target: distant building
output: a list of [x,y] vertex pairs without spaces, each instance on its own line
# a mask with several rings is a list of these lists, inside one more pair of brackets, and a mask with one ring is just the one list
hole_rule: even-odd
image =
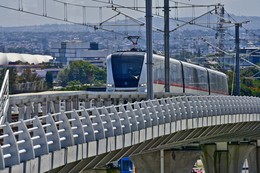
[[84,60],[89,62],[101,68],[106,66],[105,65],[105,60],[108,54],[108,50],[99,50],[99,48],[98,43],[94,42],[89,42],[91,43],[86,42],[76,41],[67,41],[63,42],[55,43],[51,46],[51,53],[55,58],[55,63],[60,64],[63,66],[67,66],[70,62],[78,60]]
[[29,63],[31,65],[36,65],[38,64],[51,62],[53,59],[54,58],[48,55],[35,55],[27,54],[9,53],[1,53],[0,51],[0,66],[7,66],[13,64],[18,61],[25,63]]
[[[260,47],[250,47],[246,48],[240,49],[240,54],[243,55],[249,55],[245,57],[247,60],[255,64],[259,64],[260,62]],[[244,66],[252,66],[252,64],[246,62],[245,61]]]
[[[260,64],[260,47],[247,47],[249,48],[244,48],[240,49],[240,57],[246,58],[245,59],[249,62],[247,62],[240,58],[240,67],[249,67],[254,66],[251,64]],[[226,65],[224,66],[229,66],[229,67],[234,65],[235,63],[235,53],[233,53],[232,56],[228,56],[220,57],[219,60],[220,63],[224,63]]]

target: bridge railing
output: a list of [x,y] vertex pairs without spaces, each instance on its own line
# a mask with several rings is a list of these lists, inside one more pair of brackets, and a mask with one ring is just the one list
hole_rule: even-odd
[[9,70],[7,70],[3,81],[0,93],[0,124],[4,124],[4,123],[6,119],[7,113],[9,106]]
[[[215,122],[207,118],[208,124],[198,122],[196,125],[186,125],[179,123],[175,129],[170,127],[172,123],[180,122],[182,120],[187,120],[208,117],[208,118],[220,115],[236,115],[235,122],[250,121],[255,121],[255,119],[250,119],[250,114],[258,116],[260,112],[260,105],[259,107],[260,98],[248,97],[218,96],[182,96],[177,97],[158,99],[105,107],[94,108],[75,110],[46,115],[16,122],[10,123],[6,123],[0,126],[1,133],[0,138],[1,143],[0,148],[0,169],[12,166],[61,149],[76,145],[136,132],[140,131],[139,138],[143,139],[156,137],[168,134],[188,128],[196,128],[221,123]],[[230,121],[224,118],[222,123],[229,123]],[[163,127],[163,132],[160,131],[160,126]]]

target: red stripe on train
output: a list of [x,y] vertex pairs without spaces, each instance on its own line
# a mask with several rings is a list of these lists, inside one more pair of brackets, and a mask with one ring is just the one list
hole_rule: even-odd
[[[205,89],[193,86],[185,86],[185,88],[190,89],[198,90],[200,91],[209,92],[209,90],[207,89]],[[154,80],[154,84],[166,85],[165,84],[165,82],[160,80]],[[225,92],[213,90],[210,91],[213,93],[227,95],[227,93]],[[183,88],[183,85],[182,84],[172,83],[169,85],[173,86]]]

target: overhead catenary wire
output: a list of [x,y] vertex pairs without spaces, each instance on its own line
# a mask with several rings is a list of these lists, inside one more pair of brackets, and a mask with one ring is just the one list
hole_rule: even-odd
[[[47,13],[46,2],[46,0],[42,1],[44,2],[43,7],[43,14],[35,13],[36,12],[27,11],[22,8],[22,0],[19,0],[19,8],[17,9],[15,8],[2,5],[0,5],[1,8],[4,8],[9,10],[16,11],[28,14],[42,17],[47,18],[54,20],[61,21],[65,21],[63,22],[79,25],[81,25],[92,28],[95,30],[100,30],[113,33],[120,35],[125,36],[125,33],[117,32],[114,30],[108,29],[103,27],[105,22],[116,16],[118,16],[118,14],[115,15],[105,21],[100,22],[102,23],[92,24],[87,24],[86,19],[86,10],[87,7],[90,8],[97,8],[99,9],[101,7],[95,6],[84,6],[76,4],[69,3],[65,3],[61,1],[55,0],[53,1],[56,1],[60,3],[63,3],[64,7],[64,17],[63,19],[51,16],[50,17]],[[82,23],[73,21],[68,19],[68,15],[67,11],[68,5],[83,7],[83,19]],[[120,12],[120,14],[125,15],[124,13]],[[140,25],[144,25],[143,22],[142,24],[138,24]],[[129,19],[134,19],[130,17],[129,17]],[[134,26],[139,26],[137,25],[131,25]],[[137,22],[137,20],[134,21]]]
[[[119,13],[119,8],[126,8],[142,13],[146,12],[138,6],[138,2],[139,1],[135,0],[134,4],[134,8],[130,8],[126,6],[118,4],[111,0],[107,1],[97,0],[92,0],[92,1],[106,4],[108,5],[99,5],[97,6],[93,5],[89,5],[74,3],[67,2],[59,0],[53,0],[53,1],[64,4],[64,19],[59,18],[51,16],[50,17],[47,13],[46,0],[43,0],[43,10],[42,14],[35,13],[28,11],[23,10],[23,4],[22,0],[19,0],[20,4],[19,5],[19,10],[13,8],[0,5],[0,7],[6,8],[34,15],[41,16],[55,20],[63,21],[67,23],[70,23],[84,26],[94,28],[95,30],[99,29],[104,31],[111,32],[121,35],[126,35],[123,33],[119,32],[112,29],[104,28],[107,26],[127,26],[125,25],[132,26],[145,26],[145,23],[139,20],[134,18],[127,14],[120,11],[120,14]],[[188,8],[192,7],[192,14],[193,12],[192,20],[186,21],[179,18],[181,17],[175,15],[175,18],[171,17],[170,20],[177,21],[184,24],[177,24],[176,23],[177,27],[171,31],[175,31],[183,26],[190,24],[210,29],[217,31],[215,28],[209,27],[207,23],[207,25],[202,25],[205,23],[199,23],[194,21],[205,15],[195,17],[195,7],[201,7],[209,9],[209,7],[216,7],[205,14],[207,15],[211,15],[213,10],[224,5],[219,4],[205,5],[196,5],[188,3],[182,3],[177,1],[169,0],[176,4],[170,8],[176,8],[176,10],[179,8]],[[92,24],[87,22],[86,16],[87,8],[94,8],[99,9],[108,8],[112,8],[113,11],[117,12],[116,14],[104,20],[100,20],[99,23]],[[82,23],[73,21],[69,19],[68,12],[68,6],[74,6],[81,7],[83,15],[82,19]],[[128,19],[132,20],[135,24],[129,22],[126,24],[119,24],[115,25],[111,24],[105,24],[105,23],[119,15],[122,15]],[[158,28],[153,27],[154,32],[163,32],[163,30]],[[159,14],[158,17],[164,17]],[[161,6],[155,8],[159,9]],[[159,0],[158,3],[159,6]],[[178,15],[178,10],[177,13]],[[101,14],[100,17],[101,19]]]
[[[206,28],[214,30],[216,30],[217,29],[211,28],[209,28],[206,26],[195,23],[194,21],[198,19],[197,17],[195,20],[190,20],[188,21],[182,20],[178,17],[179,18],[171,18],[169,19],[174,21],[176,20],[180,22],[185,23],[185,25],[183,26],[190,24]],[[137,12],[144,13],[146,12],[143,10],[139,10],[143,8],[141,7],[137,8],[139,9],[134,9],[134,7],[126,6],[124,6],[120,4],[113,2],[113,5],[107,8],[127,8],[129,10],[133,10]],[[219,6],[224,6],[220,4],[214,4],[212,5],[198,5],[198,7],[218,7],[219,9]],[[91,1],[98,2],[106,4],[111,4],[110,2],[106,2],[101,0],[93,0]],[[197,5],[192,4],[188,4],[191,6],[185,6],[185,8],[197,7]],[[163,18],[164,16],[159,14],[153,13],[154,16],[161,17]],[[171,6],[173,7],[169,7],[172,8],[181,8],[181,6]],[[157,8],[164,8],[162,7],[154,7]],[[171,2],[175,2],[177,1],[173,1]],[[216,9],[212,10],[213,11]]]
[[[117,32],[117,31],[103,27],[106,26],[103,24],[115,17],[118,16],[118,13],[111,17],[105,20],[100,22],[101,23],[88,24],[86,20],[86,12],[86,8],[93,8],[100,9],[100,7],[105,8],[109,7],[107,6],[90,6],[77,4],[73,3],[69,3],[57,0],[52,0],[54,1],[63,4],[64,12],[64,18],[62,19],[57,17],[51,16],[50,17],[47,13],[46,3],[43,4],[43,14],[41,14],[29,11],[23,10],[22,5],[22,0],[20,0],[19,3],[19,8],[17,9],[15,8],[2,5],[0,5],[1,8],[5,8],[6,9],[20,12],[28,14],[42,17],[47,18],[54,20],[61,21],[68,23],[79,25],[81,25],[92,28],[95,30],[100,30],[113,33],[124,36],[127,36],[126,33]],[[73,6],[82,7],[83,16],[82,23],[73,21],[68,18],[68,5]],[[132,24],[128,25],[131,26],[143,26],[146,24],[145,23],[126,14],[120,11],[119,13],[129,19],[136,23],[136,25]],[[157,32],[161,32],[163,31],[157,28],[152,28]],[[154,41],[154,44],[158,45],[162,45],[160,44]],[[116,25],[119,26],[125,26],[126,28],[126,25]],[[111,3],[113,3],[113,1],[108,1]],[[117,11],[115,7],[114,11]],[[106,25],[109,26],[114,26],[112,25]],[[43,1],[46,2],[46,0]],[[95,1],[97,0],[93,0]]]
[[[62,19],[60,18],[55,17],[47,15],[48,14],[44,15],[40,14],[24,10],[17,9],[15,8],[9,7],[2,5],[0,5],[1,8],[5,8],[6,9],[20,12],[28,14],[42,17],[47,18],[54,20],[65,22],[78,25],[82,25],[88,27],[95,28],[93,29],[98,29],[109,32],[116,32],[113,30],[102,28],[100,28],[96,25],[98,24],[89,24],[82,22],[84,23],[81,23],[69,20],[66,17]],[[119,32],[118,34],[120,34]],[[68,20],[65,20],[66,19]]]

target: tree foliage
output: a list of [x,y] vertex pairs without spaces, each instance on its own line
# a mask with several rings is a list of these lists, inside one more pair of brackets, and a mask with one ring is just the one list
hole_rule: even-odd
[[[31,82],[36,84],[37,82],[41,80],[41,79],[37,74],[32,72],[30,68],[28,68],[24,69],[20,76],[19,74],[18,76],[17,70],[14,66],[13,68],[9,68],[9,91],[12,95],[13,94],[21,92],[24,92],[24,90],[22,90],[26,88],[19,88],[18,85],[24,83]],[[6,72],[7,68],[4,68],[0,70],[1,77],[2,77],[1,81],[1,85],[2,87],[2,82]],[[33,91],[29,90],[26,90],[26,92],[33,92],[34,90]],[[38,89],[41,87],[35,87]]]
[[41,80],[41,78],[36,74],[38,73],[33,73],[31,69],[29,68],[25,68],[20,76],[16,77],[18,78],[18,83],[34,82]]
[[[17,73],[16,68],[9,68],[9,91],[11,94],[16,93],[16,86],[18,82],[17,80],[18,76]],[[2,86],[3,82],[7,69],[8,68],[2,68],[1,70],[0,68],[0,73],[1,77],[0,82],[1,80],[0,85],[0,89]]]
[[52,89],[53,87],[53,75],[51,71],[47,71],[45,78],[45,80],[47,84],[48,89]]
[[12,93],[16,93],[16,86],[18,82],[18,76],[16,68],[10,68],[9,71],[9,92]]
[[[240,88],[241,90],[240,94],[243,96],[253,96],[260,97],[260,80],[255,78],[252,78],[253,75],[258,73],[259,71],[259,70],[253,67],[251,68],[241,69],[240,81],[241,85]],[[234,75],[232,71],[230,71],[229,73],[228,71],[229,81],[229,86],[230,92],[232,95],[231,91],[232,87],[232,83],[234,82],[235,83],[233,80],[234,77],[232,76]],[[233,87],[235,87],[235,85],[234,83]]]
[[100,69],[97,67],[86,61],[73,61],[68,67],[61,71],[59,73],[57,77],[58,81],[61,86],[66,86],[68,85],[70,81],[74,81],[73,83],[77,82],[77,84],[101,84],[105,83],[106,73],[104,69]]

